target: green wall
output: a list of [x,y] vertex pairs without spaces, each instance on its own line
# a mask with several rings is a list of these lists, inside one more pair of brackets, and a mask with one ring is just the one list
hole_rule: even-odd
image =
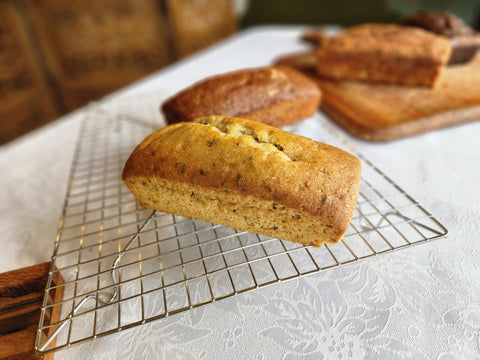
[[462,18],[465,22],[478,29],[480,25],[480,0],[249,0],[248,9],[242,21],[242,27],[263,24],[304,24],[313,25],[336,24],[347,26],[367,22],[390,22],[414,12],[427,9],[449,11]]

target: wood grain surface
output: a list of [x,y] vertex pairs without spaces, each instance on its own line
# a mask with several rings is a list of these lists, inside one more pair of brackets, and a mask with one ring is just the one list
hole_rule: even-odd
[[[48,262],[0,274],[0,360],[21,359],[40,359],[34,353],[34,345],[40,313],[44,298],[44,291],[49,277],[50,265]],[[62,306],[52,306],[45,314],[50,323],[58,322]],[[59,286],[49,292],[49,303],[58,303],[63,297],[63,287]],[[52,286],[62,284],[63,280],[58,271],[52,278]],[[53,359],[53,354],[44,355],[44,359]],[[54,331],[55,327],[51,327],[47,336]]]

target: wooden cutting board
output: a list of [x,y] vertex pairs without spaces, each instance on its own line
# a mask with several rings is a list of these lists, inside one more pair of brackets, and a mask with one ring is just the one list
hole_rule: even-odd
[[313,51],[303,53],[289,54],[277,59],[276,64],[291,66],[305,73],[317,82],[322,91],[322,103],[321,108],[329,117],[351,133],[360,138],[371,141],[389,141],[416,135],[443,128],[473,121],[480,120],[480,55],[466,64],[450,66],[445,69],[434,89],[426,88],[378,84],[350,81],[339,81],[320,78],[315,73],[315,56]]
[[[42,357],[35,355],[34,350],[35,339],[44,297],[44,291],[49,277],[50,263],[44,263],[0,274],[0,360],[26,360],[53,359],[53,352]],[[50,303],[59,304],[63,298],[63,285],[63,280],[60,273],[56,272],[52,278],[49,294]],[[61,306],[52,306],[45,312],[46,320],[53,324],[59,321]],[[45,335],[48,336],[55,331],[56,325],[48,329]]]

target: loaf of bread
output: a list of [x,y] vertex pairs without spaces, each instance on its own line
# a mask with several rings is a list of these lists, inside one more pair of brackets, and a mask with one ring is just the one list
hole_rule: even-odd
[[366,24],[348,28],[336,35],[320,43],[317,49],[317,72],[319,76],[342,80],[352,80],[413,86],[434,87],[450,56],[451,50],[451,42],[445,38],[418,28],[393,24]]
[[418,27],[449,39],[452,43],[452,52],[448,64],[458,64],[467,62],[474,58],[477,53],[480,49],[480,33],[469,26],[461,19],[452,13],[440,11],[430,10],[417,12],[399,20],[399,24],[404,25]]
[[174,124],[161,129],[150,135],[133,151],[124,168],[123,180],[142,206],[195,219],[224,225],[238,229],[313,246],[337,242],[342,238],[352,217],[358,196],[361,172],[361,162],[352,155],[337,148],[254,121],[224,116],[201,117],[194,122]]
[[318,108],[321,100],[321,94],[317,85],[310,79],[294,69],[283,67],[263,67],[227,73],[208,78],[193,85],[170,98],[162,106],[162,110],[169,124],[180,122],[192,121],[201,116],[220,115],[243,117],[277,127],[293,123],[313,115]]

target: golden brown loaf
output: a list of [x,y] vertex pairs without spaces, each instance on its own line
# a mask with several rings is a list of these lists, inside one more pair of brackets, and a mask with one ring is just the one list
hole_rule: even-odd
[[307,77],[293,69],[285,67],[263,67],[232,72],[211,77],[197,83],[182,91],[166,101],[162,106],[162,110],[169,124],[194,120],[198,117],[212,115],[222,115],[243,117],[278,127],[296,122],[313,115],[320,105],[321,94],[317,85]]
[[339,241],[345,232],[353,214],[359,191],[361,164],[357,158],[337,148],[254,121],[224,116],[210,116],[201,118],[194,122],[174,124],[161,129],[147,137],[130,156],[123,171],[123,180],[141,204],[145,207],[283,239],[316,246]]
[[365,24],[346,29],[335,36],[321,42],[317,50],[317,74],[323,77],[345,80],[353,80],[414,86],[433,87],[451,55],[451,42],[445,38],[418,28],[389,24]]

